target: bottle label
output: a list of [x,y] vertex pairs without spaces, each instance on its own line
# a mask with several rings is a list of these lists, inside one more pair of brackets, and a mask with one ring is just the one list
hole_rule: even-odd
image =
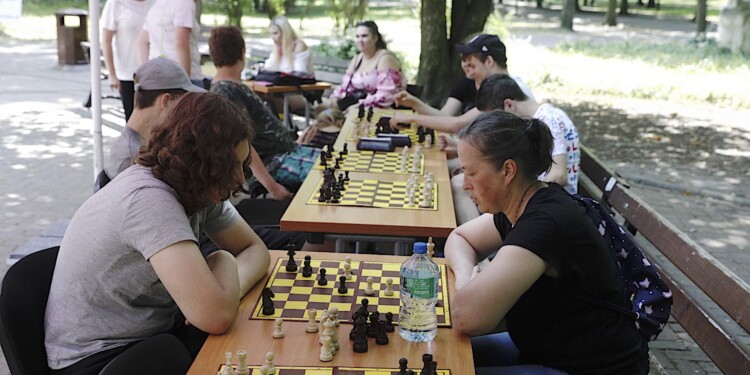
[[436,297],[435,278],[420,278],[404,277],[404,287],[408,293],[410,293],[413,297],[430,299]]

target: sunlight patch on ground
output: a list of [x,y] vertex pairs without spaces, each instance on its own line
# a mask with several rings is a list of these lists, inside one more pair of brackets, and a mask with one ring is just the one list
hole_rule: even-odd
[[721,155],[733,157],[750,157],[750,151],[746,150],[732,149],[715,149],[716,153]]

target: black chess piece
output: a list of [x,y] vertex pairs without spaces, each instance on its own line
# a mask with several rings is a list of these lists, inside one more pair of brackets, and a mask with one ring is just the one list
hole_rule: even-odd
[[357,328],[356,322],[359,317],[359,316],[358,312],[354,312],[352,315],[351,322],[352,320],[352,330],[350,331],[349,338],[350,340],[354,340]]
[[408,375],[415,375],[415,374],[414,370],[409,370],[405,373]]
[[327,166],[327,159],[324,152],[321,152],[320,155],[320,166],[325,167]]
[[349,175],[349,171],[344,171],[345,175],[344,180],[346,182],[350,181]]
[[348,289],[346,285],[346,276],[343,276],[343,275],[339,277],[339,282],[338,293],[341,294],[346,294],[348,291]]
[[369,318],[370,318],[369,323],[367,327],[366,335],[369,337],[376,338],[378,329],[379,313],[378,311],[373,311],[372,313],[371,311]]
[[406,372],[408,368],[408,360],[405,358],[401,358],[399,361],[399,375],[406,375]]
[[370,122],[372,121],[372,118],[374,114],[374,110],[373,107],[368,107],[367,114],[367,121]]
[[369,301],[367,298],[363,298],[362,301],[361,305],[357,311],[357,315],[364,317],[366,320],[369,316],[369,312],[368,309]]
[[287,252],[288,257],[289,255],[289,259],[287,262],[285,269],[288,272],[295,272],[298,270],[298,266],[294,258],[294,256],[296,253],[294,249],[294,244],[290,242],[287,246],[288,251]]
[[437,363],[436,361],[432,361],[431,363],[430,374],[433,375],[437,375]]
[[422,358],[423,362],[423,367],[420,373],[420,374],[424,374],[426,375],[431,373],[433,358],[432,354],[426,353],[424,353]]
[[326,278],[326,269],[321,267],[319,270],[319,275],[318,282],[317,282],[319,286],[324,286],[328,284],[328,282]]
[[333,145],[327,145],[326,149],[325,154],[327,158],[332,158]]
[[358,109],[358,119],[362,120],[365,116],[365,108],[364,103],[360,103]]
[[274,303],[272,299],[275,295],[273,291],[269,288],[264,288],[262,292],[262,315],[274,315],[275,311]]
[[394,317],[392,312],[388,312],[385,314],[386,322],[386,327],[385,325],[386,332],[393,332],[395,331],[395,327],[393,324],[393,317]]
[[348,144],[346,143],[344,143],[343,148],[340,154],[347,155],[348,153]]
[[368,351],[368,339],[366,333],[366,324],[364,318],[360,316],[355,322],[353,351],[357,353],[364,353]]
[[312,276],[311,256],[307,255],[306,257],[305,255],[302,271],[302,276],[307,278]]
[[335,159],[335,164],[333,168],[336,170],[336,169],[340,169],[341,167],[340,168],[340,163],[339,159]]
[[376,344],[381,345],[387,345],[389,342],[388,336],[387,336],[385,327],[386,323],[384,320],[379,320],[377,323],[376,340]]

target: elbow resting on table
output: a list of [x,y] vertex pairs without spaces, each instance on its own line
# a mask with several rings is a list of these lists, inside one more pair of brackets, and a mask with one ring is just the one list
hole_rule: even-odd
[[463,298],[457,293],[456,297],[451,302],[451,310],[454,326],[458,331],[472,336],[481,335],[492,331],[498,324],[500,320],[494,319],[487,319],[487,312],[476,311],[473,307],[470,302]]
[[199,322],[192,322],[190,323],[207,333],[219,335],[226,333],[232,325],[237,314],[238,310],[238,304],[234,304],[234,308],[229,308],[217,309],[215,313],[205,319],[203,319]]

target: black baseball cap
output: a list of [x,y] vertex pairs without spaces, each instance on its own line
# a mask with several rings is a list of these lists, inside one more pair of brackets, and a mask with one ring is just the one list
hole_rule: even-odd
[[455,51],[461,54],[481,53],[485,55],[492,56],[496,63],[503,65],[507,63],[506,48],[497,35],[487,34],[480,34],[472,38],[467,44],[455,44]]

